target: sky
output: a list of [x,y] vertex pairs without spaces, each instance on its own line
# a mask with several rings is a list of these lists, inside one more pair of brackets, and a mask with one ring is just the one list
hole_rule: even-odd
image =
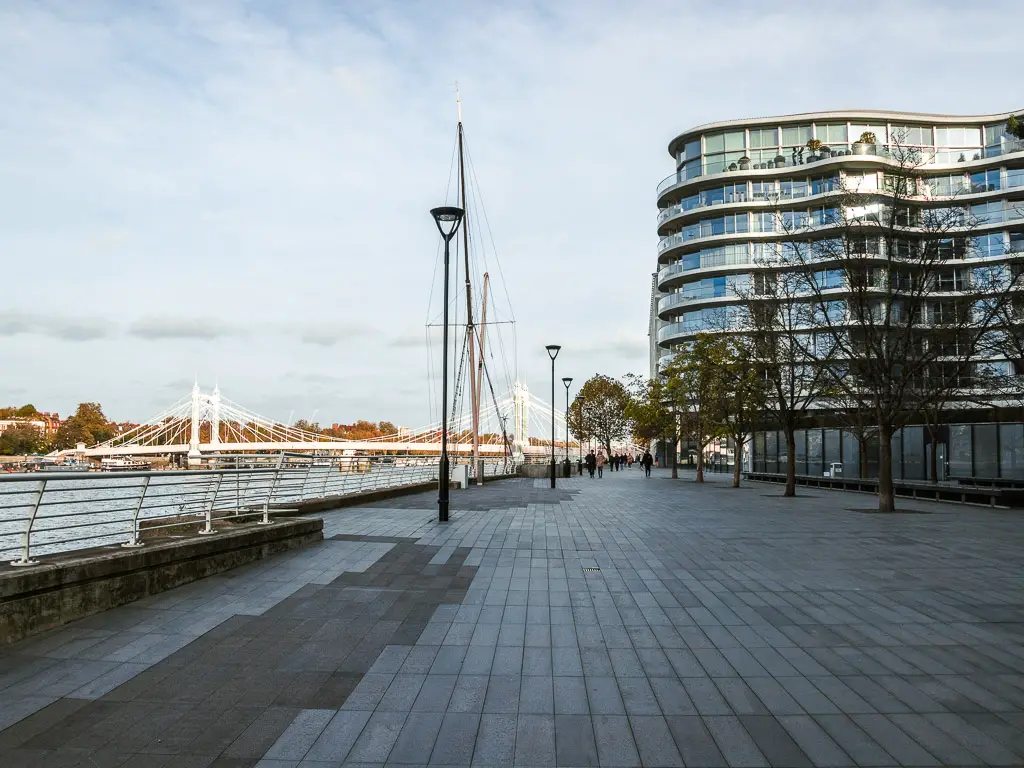
[[194,380],[269,418],[346,422],[364,418],[418,427],[435,418],[440,347],[424,328],[440,312],[439,239],[428,209],[453,201],[449,182],[456,125],[455,81],[459,81],[468,146],[493,245],[487,264],[497,283],[491,318],[515,319],[516,355],[506,346],[508,368],[546,400],[551,376],[545,344],[562,344],[556,371],[580,384],[594,374],[646,373],[651,273],[656,269],[656,185],[675,169],[666,144],[687,128],[714,120],[847,108],[976,114],[1023,108],[1019,40],[1024,2],[799,3],[565,0],[527,2],[327,0],[0,1],[0,404],[32,402],[41,409],[70,413],[79,401],[99,401],[114,420],[144,421],[187,394]]

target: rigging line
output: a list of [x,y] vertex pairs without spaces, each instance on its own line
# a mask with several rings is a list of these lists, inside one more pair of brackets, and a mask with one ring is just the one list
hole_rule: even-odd
[[508,293],[507,285],[496,249],[493,247],[494,241],[493,235],[482,196],[481,188],[477,179],[471,153],[467,144],[465,151],[471,176],[473,180],[477,195],[479,195],[481,208],[484,222],[493,250],[496,264],[498,269],[510,314],[514,320],[514,314],[510,297]]
[[498,407],[497,400],[490,374],[488,366],[484,366],[484,372],[495,408],[498,414],[502,435],[506,449],[506,453],[511,455],[511,448],[508,439],[506,429],[506,418],[500,411]]

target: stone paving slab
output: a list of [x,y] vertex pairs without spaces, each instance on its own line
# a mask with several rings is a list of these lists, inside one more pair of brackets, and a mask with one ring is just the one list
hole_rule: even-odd
[[1024,596],[1021,522],[1016,512],[913,501],[913,509],[931,514],[866,515],[870,496],[815,490],[784,500],[771,485],[729,489],[726,478],[712,476],[704,486],[657,471],[648,480],[637,468],[590,480],[510,480],[453,494],[452,521],[438,525],[433,492],[326,513],[324,542],[70,624],[0,651],[0,765],[251,766],[425,765],[536,766],[753,766],[1024,765]]

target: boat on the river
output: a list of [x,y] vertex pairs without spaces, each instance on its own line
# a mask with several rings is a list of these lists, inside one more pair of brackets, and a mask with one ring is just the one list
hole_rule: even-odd
[[153,469],[150,462],[124,457],[103,458],[100,463],[100,471],[147,471]]

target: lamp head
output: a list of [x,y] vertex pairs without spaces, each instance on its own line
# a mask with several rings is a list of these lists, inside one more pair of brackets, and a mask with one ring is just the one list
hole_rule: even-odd
[[464,211],[462,208],[451,206],[432,208],[430,212],[441,235],[447,240],[451,238],[457,230],[464,216]]
[[573,381],[572,377],[564,377],[563,376],[562,381],[568,391],[568,389]]
[[560,349],[560,345],[547,345],[546,348],[547,351],[551,360],[554,361],[558,354]]

